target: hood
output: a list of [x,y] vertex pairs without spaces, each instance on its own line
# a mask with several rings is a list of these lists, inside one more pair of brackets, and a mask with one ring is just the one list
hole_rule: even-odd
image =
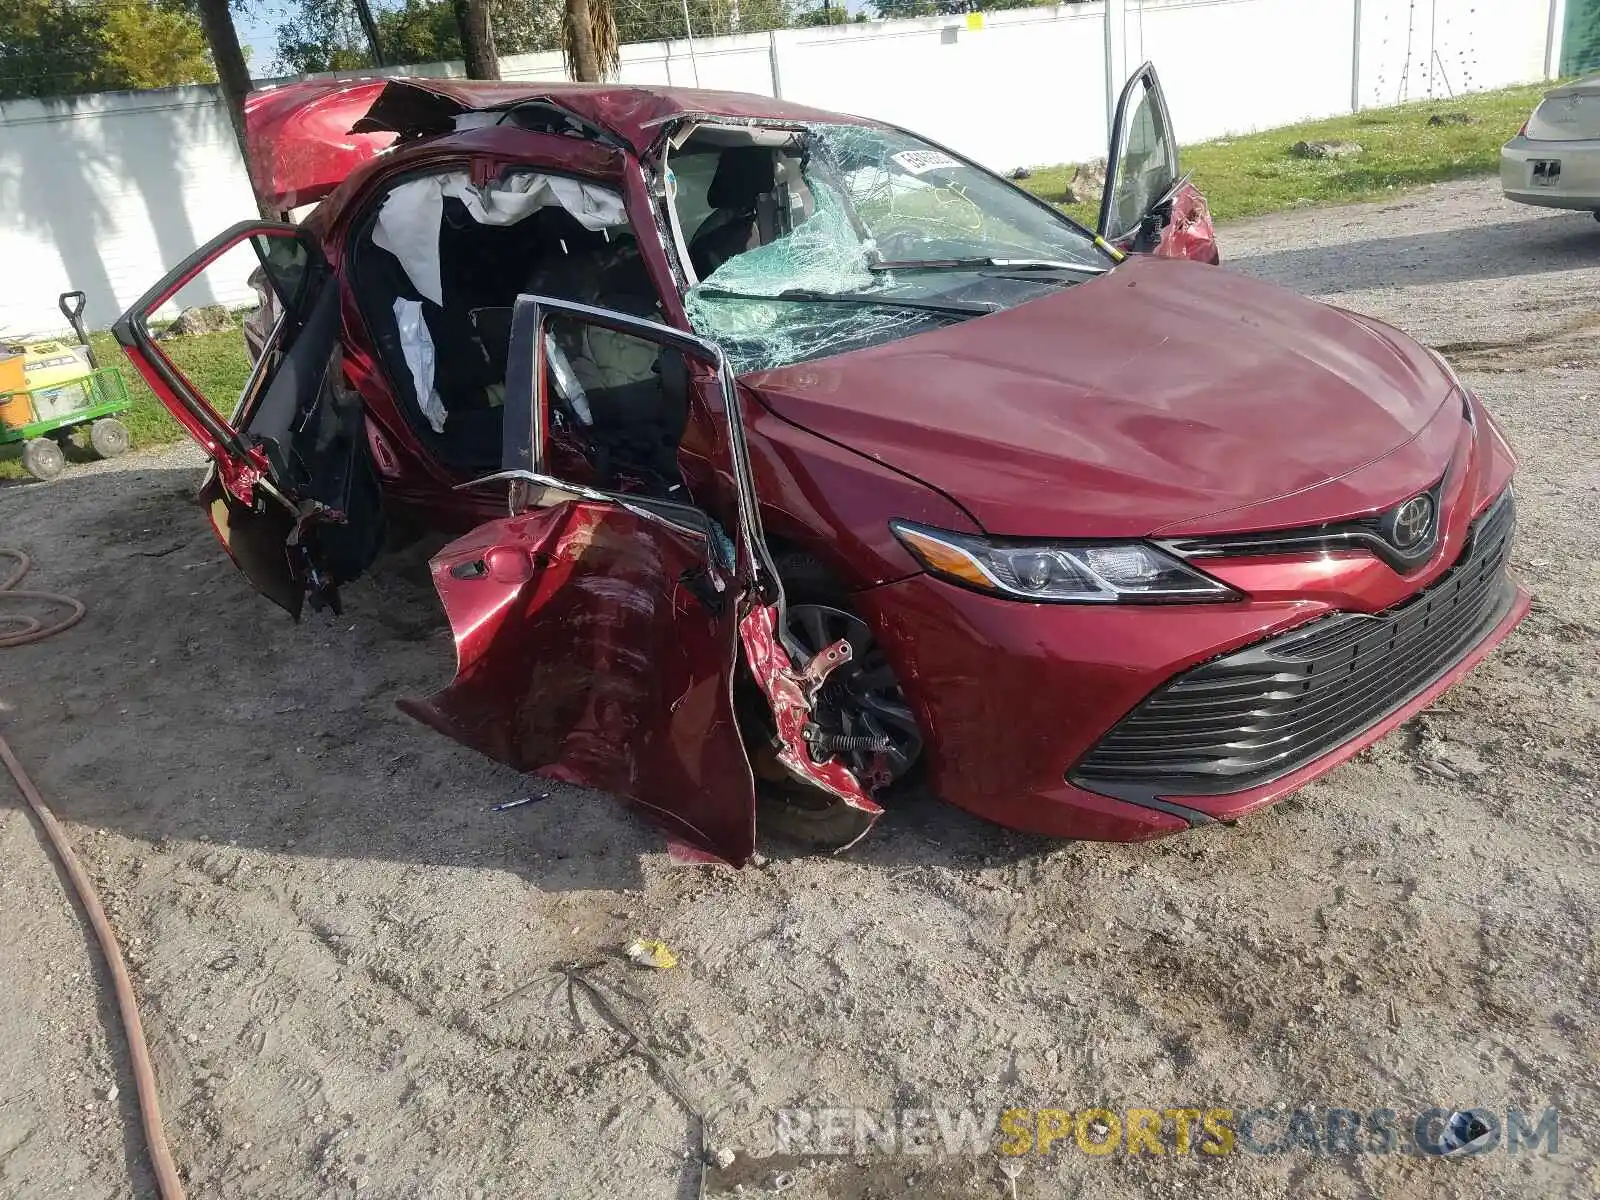
[[[1261,503],[1316,488],[1378,460],[1414,438],[1451,393],[1449,378],[1420,346],[1378,325],[1228,270],[1175,260],[1135,258],[1097,279],[1015,308],[891,343],[742,378],[776,414],[928,483],[964,506],[991,534],[1054,537],[1137,536],[1205,523],[1229,529],[1228,514],[1257,505],[1246,517],[1254,529],[1281,524]],[[1447,451],[1438,463],[1410,460],[1424,487],[1443,473]],[[1293,506],[1296,525],[1316,511],[1303,495]],[[1329,504],[1363,507],[1346,488]],[[1320,521],[1354,515],[1330,510]]]

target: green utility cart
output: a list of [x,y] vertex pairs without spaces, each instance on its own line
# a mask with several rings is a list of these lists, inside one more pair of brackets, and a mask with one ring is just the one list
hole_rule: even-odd
[[126,385],[116,367],[100,367],[96,361],[81,320],[85,302],[84,292],[62,293],[58,304],[71,325],[78,343],[38,342],[8,347],[0,344],[0,445],[22,442],[22,465],[34,477],[45,481],[60,474],[66,463],[64,449],[74,429],[88,425],[91,449],[102,458],[116,457],[130,448],[130,433],[118,416],[131,406]]

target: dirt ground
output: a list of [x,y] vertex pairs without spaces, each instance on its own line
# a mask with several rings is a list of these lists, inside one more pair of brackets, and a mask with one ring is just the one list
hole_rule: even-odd
[[[177,1156],[194,1197],[694,1197],[700,1185],[695,1122],[585,992],[570,993],[554,966],[581,960],[709,1126],[708,1142],[740,1156],[705,1179],[707,1194],[763,1194],[792,1177],[793,1197],[1590,1196],[1599,1191],[1600,1003],[1597,642],[1600,618],[1600,223],[1508,205],[1487,181],[1444,186],[1393,203],[1283,214],[1223,230],[1228,265],[1389,320],[1448,352],[1498,415],[1522,457],[1517,569],[1539,596],[1524,627],[1435,708],[1296,797],[1248,821],[1141,846],[1050,843],[1013,836],[928,800],[897,809],[850,855],[812,858],[774,843],[766,866],[739,871],[673,865],[656,830],[610,799],[527,780],[459,748],[396,712],[394,700],[437,687],[452,670],[451,642],[413,565],[392,564],[347,592],[347,616],[295,625],[246,590],[190,504],[198,458],[183,449],[70,472],[55,484],[0,488],[0,541],[36,554],[32,586],[72,592],[91,606],[83,625],[48,644],[0,653],[0,727],[55,805],[99,884],[133,966]],[[122,1044],[80,922],[9,784],[0,802],[0,1196],[152,1195]],[[994,1155],[771,1157],[779,1108],[1386,1108],[1468,1106],[1560,1110],[1558,1150],[1448,1162],[1410,1155],[1083,1155],[1068,1139],[1007,1182]],[[617,957],[636,935],[663,937],[682,957],[676,971],[640,972]],[[492,806],[533,792],[549,798],[499,814]]]

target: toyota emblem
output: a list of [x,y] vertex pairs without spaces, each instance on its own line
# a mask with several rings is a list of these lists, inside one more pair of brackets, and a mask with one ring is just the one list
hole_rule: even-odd
[[1394,510],[1390,523],[1390,535],[1392,543],[1401,551],[1413,550],[1428,540],[1433,528],[1434,516],[1434,504],[1430,495],[1422,494],[1409,499]]

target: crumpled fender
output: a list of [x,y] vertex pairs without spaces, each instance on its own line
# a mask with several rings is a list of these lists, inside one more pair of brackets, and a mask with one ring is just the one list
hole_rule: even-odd
[[1155,251],[1157,257],[1181,258],[1216,265],[1220,264],[1220,254],[1216,239],[1214,223],[1205,197],[1191,182],[1185,181],[1173,196],[1171,218]]
[[815,656],[802,670],[796,671],[777,634],[778,609],[761,603],[741,619],[738,629],[747,664],[770,706],[780,744],[777,753],[778,762],[798,780],[821,789],[876,819],[883,810],[866,793],[852,772],[836,761],[814,762],[804,733],[811,721],[815,696],[831,672],[851,659],[850,643],[842,640]]

